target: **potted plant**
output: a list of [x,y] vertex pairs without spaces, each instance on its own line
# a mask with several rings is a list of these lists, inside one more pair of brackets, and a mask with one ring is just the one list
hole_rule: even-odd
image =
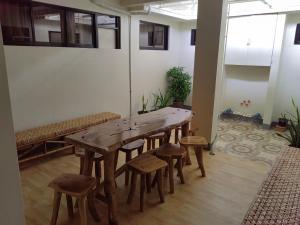
[[189,95],[191,91],[192,85],[191,81],[191,77],[188,73],[184,72],[184,68],[182,67],[173,67],[167,72],[168,86],[168,93],[169,91],[171,97],[173,98],[174,104],[177,107],[182,107],[184,103],[184,102]]
[[148,99],[146,101],[144,95],[142,97],[142,110],[137,112],[139,113],[137,114],[143,114],[149,112],[147,111]]
[[159,89],[159,94],[153,94],[154,98],[154,108],[155,110],[164,108],[168,106],[171,98],[169,92],[166,92],[164,95]]
[[288,119],[287,119],[285,114],[281,114],[281,116],[278,120],[278,126],[284,128],[286,128],[288,124]]
[[295,112],[293,113],[289,113],[285,114],[285,118],[286,118],[288,122],[287,126],[288,134],[283,134],[277,133],[277,135],[287,140],[289,143],[291,147],[300,148],[300,117],[299,108],[295,103],[293,99],[292,100],[292,105]]

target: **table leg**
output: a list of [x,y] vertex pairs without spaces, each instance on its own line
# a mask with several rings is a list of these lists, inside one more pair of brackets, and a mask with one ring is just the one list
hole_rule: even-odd
[[114,176],[115,170],[115,152],[112,152],[104,156],[104,189],[106,197],[108,204],[108,216],[109,224],[112,225],[118,225],[117,216],[116,190],[115,179],[115,174]]
[[[182,137],[184,137],[188,136],[189,132],[189,123],[186,123],[182,125]],[[192,163],[190,158],[189,149],[187,146],[186,151],[187,151],[186,156],[186,165],[191,165]]]
[[[85,153],[83,169],[83,175],[90,176],[92,175],[93,163],[93,161],[95,153],[96,152],[88,151],[86,149]],[[94,204],[95,198],[94,199],[94,194],[90,194],[88,197],[88,203],[89,209],[93,218],[96,222],[100,221],[99,216],[96,210],[96,208]]]

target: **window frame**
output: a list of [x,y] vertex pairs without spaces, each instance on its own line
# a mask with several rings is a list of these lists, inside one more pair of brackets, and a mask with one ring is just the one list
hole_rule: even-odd
[[191,32],[191,45],[194,46],[196,45],[196,38],[197,30],[196,29],[192,29]]
[[300,45],[300,22],[298,25],[297,23],[295,36],[294,44],[296,45]]
[[[8,40],[10,41],[4,40],[4,45],[23,46],[35,46],[58,47],[65,47],[86,48],[98,48],[99,46],[98,40],[97,19],[97,15],[102,15],[111,16],[116,18],[116,29],[115,27],[116,32],[115,49],[121,49],[121,20],[120,16],[105,14],[74,8],[57,5],[41,2],[31,1],[29,2],[22,2],[22,4],[26,4],[29,8],[29,13],[30,25],[30,31],[33,39],[29,42],[15,41]],[[49,42],[42,42],[36,41],[35,32],[33,13],[33,6],[44,6],[63,11],[63,16],[61,19],[61,23],[62,43],[51,43],[49,38]],[[89,14],[92,16],[92,23],[91,27],[92,31],[92,44],[72,44],[68,43],[68,27],[70,23],[67,17],[68,12],[80,13]]]
[[[140,37],[139,40],[139,49],[142,50],[155,50],[168,51],[169,49],[169,26],[167,25],[155,23],[147,21],[140,20],[139,23],[139,38],[141,33],[140,31],[141,23],[152,25],[153,27],[152,44],[153,42],[152,46],[147,47],[143,46],[140,45]],[[155,26],[158,26],[163,27],[164,31],[164,43],[162,48],[160,47],[155,47],[154,42],[156,36],[154,30],[155,32]]]

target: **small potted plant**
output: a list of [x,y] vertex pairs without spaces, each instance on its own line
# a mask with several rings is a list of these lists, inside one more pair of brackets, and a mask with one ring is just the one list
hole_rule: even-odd
[[148,113],[147,108],[148,102],[148,98],[146,101],[144,96],[143,94],[142,99],[142,110],[137,112],[139,113],[137,114],[141,114]]
[[156,110],[164,108],[168,106],[171,98],[169,93],[167,91],[164,95],[159,89],[159,94],[155,94],[155,93],[153,94],[154,98],[154,109]]
[[287,129],[288,133],[286,134],[277,133],[277,135],[287,140],[289,143],[291,147],[300,148],[300,117],[299,108],[295,103],[293,99],[292,100],[292,105],[295,112],[293,115],[293,113],[289,113],[285,115],[285,119],[286,118],[288,122],[287,125]]
[[191,92],[192,85],[191,81],[191,77],[188,73],[184,72],[184,68],[182,67],[173,67],[167,72],[168,86],[168,91],[173,99],[174,103],[174,106],[177,107],[182,108],[185,101]]
[[287,119],[285,114],[281,114],[281,116],[278,120],[278,126],[284,128],[286,128],[288,124],[288,119]]

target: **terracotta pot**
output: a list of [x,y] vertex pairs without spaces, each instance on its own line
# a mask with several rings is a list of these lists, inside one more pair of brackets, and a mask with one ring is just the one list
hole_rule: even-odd
[[174,106],[178,108],[183,108],[184,104],[184,102],[176,101],[174,101]]

